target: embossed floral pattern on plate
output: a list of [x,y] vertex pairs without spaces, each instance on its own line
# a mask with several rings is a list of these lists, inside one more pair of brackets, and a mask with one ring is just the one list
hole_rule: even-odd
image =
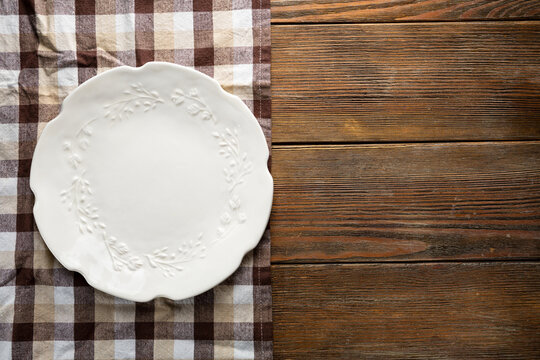
[[[247,219],[247,215],[241,211],[241,202],[237,189],[253,169],[247,153],[241,151],[237,129],[231,130],[227,127],[220,131],[214,131],[210,134],[217,140],[220,148],[218,153],[228,161],[222,172],[229,186],[228,190],[230,194],[226,209],[220,217],[221,226],[216,229],[214,238],[205,245],[202,231],[197,237],[196,241],[191,240],[183,241],[177,251],[170,252],[166,246],[141,255],[134,254],[125,243],[108,234],[106,224],[100,221],[99,209],[92,204],[93,191],[89,182],[85,177],[86,170],[84,167],[82,153],[88,149],[93,131],[91,125],[99,119],[95,118],[83,125],[76,135],[74,141],[78,145],[74,148],[72,141],[66,140],[63,145],[68,161],[76,172],[70,187],[60,192],[61,202],[66,202],[68,210],[72,211],[76,216],[81,233],[94,234],[101,237],[108,250],[114,270],[119,271],[125,270],[135,271],[145,266],[143,258],[147,260],[149,266],[160,270],[164,276],[171,277],[178,271],[184,270],[181,264],[205,257],[206,247],[226,237],[235,226],[244,223]],[[146,112],[165,102],[156,90],[149,91],[140,83],[133,83],[130,90],[125,90],[122,98],[106,104],[104,118],[111,121],[126,120],[138,109]],[[217,121],[210,108],[200,96],[197,88],[191,88],[187,93],[177,87],[169,98],[177,107],[191,101],[187,106],[188,114],[203,121],[212,120],[213,127],[217,127]]]

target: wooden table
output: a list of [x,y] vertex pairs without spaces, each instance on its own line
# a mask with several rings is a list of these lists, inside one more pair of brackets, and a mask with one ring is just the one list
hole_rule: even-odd
[[275,181],[274,207],[271,220],[275,350],[275,359],[325,359],[540,358],[540,0],[272,0],[273,173]]

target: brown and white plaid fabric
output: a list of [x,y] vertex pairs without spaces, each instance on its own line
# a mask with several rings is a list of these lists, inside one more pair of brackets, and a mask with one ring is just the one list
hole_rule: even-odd
[[0,2],[0,347],[0,359],[270,359],[272,355],[271,297],[269,263],[270,254],[268,230],[257,248],[245,258],[239,270],[225,282],[202,295],[183,301],[160,299],[146,303],[136,303],[119,299],[95,290],[78,274],[65,270],[51,255],[35,227],[32,214],[33,197],[29,187],[29,171],[36,140],[47,122],[57,116],[62,99],[78,85],[104,70],[121,65],[139,66],[149,61],[166,61],[193,67],[217,79],[225,89],[241,97],[260,121],[268,140],[270,136],[270,0],[154,0],[5,0]]

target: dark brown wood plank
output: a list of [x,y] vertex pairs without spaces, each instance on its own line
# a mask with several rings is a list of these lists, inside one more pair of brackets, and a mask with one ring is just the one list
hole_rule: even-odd
[[532,19],[540,19],[540,0],[534,0],[402,0],[398,1],[384,0],[343,0],[339,1],[327,0],[272,0],[272,23],[309,22],[380,22],[403,21],[448,21],[471,20]]
[[273,289],[274,359],[446,359],[540,359],[540,265],[536,263],[480,263],[313,265],[272,266]]
[[271,217],[272,257],[273,262],[388,261],[463,259],[501,259],[540,258],[540,142],[496,142],[486,143],[402,144],[305,146],[274,146],[272,169],[275,185],[273,212]]
[[374,142],[389,141],[508,140],[540,139],[540,22],[515,22],[331,25],[272,26],[273,142],[278,143],[303,142]]

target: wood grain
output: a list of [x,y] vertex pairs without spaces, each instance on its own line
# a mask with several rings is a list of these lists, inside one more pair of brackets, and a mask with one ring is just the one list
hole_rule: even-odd
[[272,168],[275,184],[274,204],[271,219],[272,245],[272,262],[325,262],[468,259],[501,259],[540,258],[540,142],[495,142],[488,143],[404,144],[301,146],[274,146]]
[[536,0],[435,0],[402,0],[398,1],[384,0],[343,0],[339,1],[325,0],[272,0],[272,23],[309,22],[377,22],[406,21],[444,21],[477,20],[524,19],[540,19],[540,1]]
[[272,26],[273,143],[444,141],[453,140],[515,140],[540,139],[540,28],[537,22],[516,22],[332,25]]
[[499,263],[387,264],[311,265],[280,265],[272,267],[274,318],[274,359],[280,359],[484,359],[540,359],[540,265],[536,263]]

